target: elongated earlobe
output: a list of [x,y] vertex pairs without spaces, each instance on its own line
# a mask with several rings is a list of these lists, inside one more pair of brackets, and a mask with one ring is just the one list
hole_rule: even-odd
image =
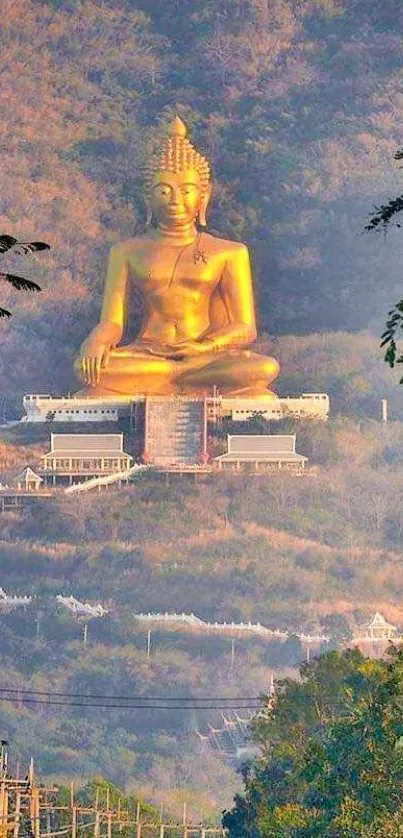
[[145,226],[146,229],[151,225],[152,221],[153,215],[151,207],[147,204],[147,213],[146,217]]
[[207,227],[206,214],[211,195],[211,186],[209,186],[206,191],[200,203],[199,213],[198,218],[199,222],[202,227]]

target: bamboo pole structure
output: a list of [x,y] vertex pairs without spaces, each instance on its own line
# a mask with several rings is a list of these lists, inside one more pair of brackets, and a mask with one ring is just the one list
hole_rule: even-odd
[[19,832],[21,817],[21,791],[17,789],[15,797],[14,825],[13,828],[13,838],[19,838]]
[[93,833],[94,838],[101,838],[105,823],[105,838],[111,838],[118,832],[129,829],[134,838],[168,838],[173,833],[184,838],[226,838],[226,831],[219,828],[208,828],[202,824],[194,824],[189,820],[186,802],[183,807],[182,823],[174,823],[164,822],[162,807],[155,819],[147,817],[146,812],[142,815],[140,802],[137,803],[135,814],[123,807],[121,798],[113,805],[109,787],[107,787],[104,801],[100,802],[100,789],[96,788],[93,803],[81,806],[72,782],[68,802],[61,806],[57,799],[58,788],[44,788],[36,782],[33,759],[31,760],[26,777],[22,779],[12,776],[8,773],[6,756],[2,752],[0,770],[0,838],[21,838],[22,828],[26,818],[30,820],[32,838],[79,838]]

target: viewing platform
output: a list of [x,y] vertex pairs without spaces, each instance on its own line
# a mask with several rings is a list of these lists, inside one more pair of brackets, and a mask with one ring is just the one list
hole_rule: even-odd
[[[41,423],[87,423],[116,422],[121,419],[129,417],[135,427],[137,407],[144,407],[147,397],[143,395],[118,396],[111,398],[72,396],[53,396],[49,394],[28,394],[23,397],[24,415],[20,422]],[[280,420],[288,417],[301,418],[309,418],[319,421],[327,421],[330,413],[330,399],[327,393],[305,393],[293,396],[275,396],[269,400],[258,397],[228,397],[217,393],[206,396],[207,422],[216,422],[226,418],[236,421],[246,421],[257,414],[270,421]],[[174,396],[159,397],[169,401],[182,397]]]

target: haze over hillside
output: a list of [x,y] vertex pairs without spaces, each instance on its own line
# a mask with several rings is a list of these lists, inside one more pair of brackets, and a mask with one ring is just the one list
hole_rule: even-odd
[[[91,0],[2,0],[0,232],[51,243],[51,252],[32,262],[9,257],[1,263],[41,282],[43,294],[24,297],[1,284],[1,301],[14,312],[10,322],[0,321],[0,417],[20,415],[23,392],[73,392],[72,359],[99,313],[108,248],[144,227],[140,174],[147,151],[175,110],[187,121],[193,139],[212,159],[215,189],[209,219],[210,231],[249,243],[253,258],[263,353],[272,350],[282,365],[279,392],[329,391],[333,411],[329,425],[283,424],[283,430],[298,432],[298,450],[317,466],[317,477],[264,479],[248,475],[217,475],[196,486],[167,485],[149,475],[125,491],[45,502],[33,512],[0,515],[0,583],[9,592],[36,596],[26,612],[0,612],[3,683],[20,687],[94,693],[162,693],[172,696],[255,694],[267,688],[272,670],[295,666],[303,653],[295,636],[286,644],[239,643],[232,661],[230,639],[156,633],[152,655],[147,657],[145,634],[132,615],[141,610],[194,611],[207,620],[256,620],[293,631],[337,630],[339,639],[380,609],[393,623],[403,624],[401,569],[402,422],[380,426],[380,398],[389,397],[393,419],[402,420],[403,389],[396,386],[398,376],[383,365],[378,338],[386,310],[401,296],[402,231],[394,228],[387,237],[360,235],[372,206],[402,191],[403,179],[392,156],[402,142],[403,114],[402,76],[403,10],[399,0]],[[34,749],[40,770],[47,776],[103,774],[175,804],[187,794],[204,811],[229,804],[236,782],[232,769],[213,756],[203,761],[192,736],[220,718],[158,714],[152,718],[99,710],[87,718],[79,711],[1,704],[0,732],[12,740],[15,753],[26,759]],[[32,427],[0,431],[0,472],[7,474],[28,462],[37,465],[50,425],[29,437]],[[58,592],[105,603],[109,615],[92,623],[85,649],[81,626],[53,605]],[[133,306],[133,329],[139,317]]]
[[[0,609],[2,688],[43,690],[92,695],[147,695],[171,698],[207,696],[250,697],[268,689],[273,670],[277,675],[300,662],[306,653],[294,633],[330,634],[336,643],[351,635],[379,610],[398,627],[403,624],[401,567],[403,520],[401,501],[403,482],[401,470],[403,427],[399,422],[380,431],[380,423],[340,419],[319,426],[309,423],[298,424],[298,447],[319,467],[317,477],[298,479],[286,473],[267,479],[250,475],[210,475],[205,483],[166,482],[148,473],[126,490],[36,502],[32,512],[0,514],[0,583],[8,593],[33,596],[30,606],[8,613],[3,604]],[[0,704],[0,730],[13,743],[13,752],[25,760],[33,750],[42,774],[66,778],[102,774],[175,808],[183,797],[207,811],[229,805],[237,781],[232,769],[213,753],[202,753],[196,731],[207,734],[210,725],[222,726],[221,713],[111,710],[5,704]],[[152,627],[151,655],[147,655],[147,627],[133,616],[139,612],[191,611],[208,621],[250,621],[289,631],[288,641],[233,634],[235,642],[233,659],[230,637]],[[89,622],[87,645],[83,644],[83,623],[57,605],[56,596],[60,593],[105,606],[109,614]],[[4,431],[0,458],[20,454],[11,437],[21,430]],[[26,441],[24,453],[34,465],[39,455],[39,440],[30,448]]]
[[274,334],[379,327],[384,311],[400,294],[401,231],[392,231],[385,246],[382,236],[360,236],[371,206],[400,191],[400,174],[392,156],[402,139],[403,105],[401,90],[402,8],[398,0],[316,0],[263,2],[256,0],[189,0],[183,3],[149,0],[133,2],[4,0],[2,17],[1,230],[51,242],[52,252],[31,273],[41,276],[44,294],[24,300],[2,287],[2,299],[11,296],[15,319],[1,326],[0,390],[9,408],[15,393],[74,388],[70,361],[91,324],[96,320],[109,245],[143,227],[144,218],[138,179],[148,143],[162,119],[177,109],[188,123],[194,138],[213,160],[215,191],[210,217],[210,229],[250,243],[254,261],[261,330]]

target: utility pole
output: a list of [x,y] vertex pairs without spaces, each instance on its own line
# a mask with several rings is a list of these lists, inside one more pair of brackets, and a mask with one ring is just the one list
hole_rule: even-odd
[[388,401],[387,399],[383,399],[381,400],[381,404],[382,422],[387,425],[388,419]]
[[[186,800],[183,804],[183,825],[186,830],[187,820],[187,803]],[[185,835],[185,832],[184,833]]]
[[94,810],[95,808],[94,829],[94,838],[100,838],[100,824],[99,801],[99,787],[96,788]]
[[106,810],[107,832],[107,838],[112,838],[112,815],[110,809],[110,790],[109,785],[106,790]]
[[74,787],[74,783],[71,781],[70,792],[70,804],[72,812],[72,827],[71,838],[76,838],[77,834],[77,809],[75,805]]
[[40,807],[39,788],[33,787],[31,791],[31,815],[32,829],[34,838],[40,838]]
[[75,805],[73,805],[72,808],[72,827],[71,838],[76,838],[77,834],[77,809]]
[[231,670],[232,672],[234,668],[235,654],[235,641],[236,640],[232,639],[231,644]]
[[4,774],[1,779],[0,790],[0,832],[1,838],[7,838],[7,831],[8,809],[8,791],[6,788],[6,782]]
[[8,790],[6,786],[7,766],[7,744],[6,740],[1,740],[0,764],[1,777],[0,786],[0,832],[1,838],[7,838],[8,805]]
[[98,810],[95,811],[94,832],[94,838],[100,838],[100,814]]
[[1,750],[0,759],[1,767],[0,769],[2,777],[7,775],[8,758],[8,754],[7,749],[8,742],[5,740],[1,740]]
[[136,812],[136,838],[141,838],[141,830],[140,809],[141,805],[139,800],[137,803]]
[[151,629],[149,629],[147,635],[147,657],[148,661],[150,659],[151,645]]
[[15,814],[13,830],[13,838],[18,838],[19,834],[19,830],[21,817],[21,793],[18,788],[16,792],[15,803]]

